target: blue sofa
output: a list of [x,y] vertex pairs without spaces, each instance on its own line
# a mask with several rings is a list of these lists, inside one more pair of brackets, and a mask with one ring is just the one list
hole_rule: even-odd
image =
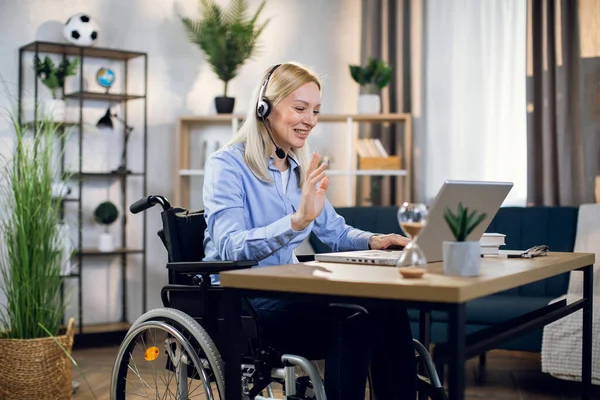
[[[551,251],[573,251],[574,247],[578,213],[578,207],[501,207],[486,231],[506,234],[506,245],[501,249],[526,249],[535,245],[544,244],[548,245]],[[534,310],[548,304],[553,299],[567,293],[569,273],[561,275],[468,302],[466,306],[466,332],[470,333]],[[369,231],[385,233],[402,233],[396,218],[397,207],[348,207],[335,209],[349,225]],[[503,349],[537,352],[541,352],[542,329],[537,329],[502,346]],[[432,312],[431,317],[431,342],[439,344],[447,341],[447,312]],[[316,253],[331,252],[330,248],[321,242],[315,235],[311,233],[310,242]],[[419,337],[419,310],[409,310],[414,337]]]

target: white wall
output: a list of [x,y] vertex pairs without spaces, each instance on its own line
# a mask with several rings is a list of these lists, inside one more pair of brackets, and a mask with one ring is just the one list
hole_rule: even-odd
[[[158,1],[154,0],[1,0],[0,5],[0,78],[7,82],[13,95],[17,94],[18,72],[18,47],[35,40],[62,41],[62,23],[76,12],[87,12],[101,25],[98,46],[143,51],[149,53],[148,118],[149,159],[148,174],[148,193],[173,196],[174,137],[175,119],[180,115],[213,113],[212,98],[221,94],[222,86],[210,69],[198,47],[189,42],[178,18],[178,13],[196,17],[197,0]],[[358,88],[349,76],[347,64],[360,62],[360,0],[269,0],[261,18],[272,18],[261,38],[261,53],[245,64],[237,78],[230,82],[229,94],[236,97],[236,112],[245,112],[252,90],[263,70],[274,63],[295,60],[309,65],[323,76],[324,85],[322,113],[349,113],[356,111]],[[120,272],[118,260],[100,259],[85,265],[83,274],[84,323],[100,323],[118,320],[120,316]],[[120,151],[117,131],[109,136],[92,127],[106,109],[106,102],[85,103],[84,123],[86,170],[100,170],[117,166]],[[166,282],[166,255],[156,235],[160,222],[158,209],[148,214],[148,308],[160,307],[160,289]],[[89,218],[95,206],[108,197],[118,202],[119,186],[100,180],[85,185],[84,197],[84,245],[94,247],[100,230]],[[139,257],[131,257],[128,267],[129,319],[135,319],[141,312]],[[345,131],[343,124],[339,128],[329,124],[318,127],[311,142],[314,149],[327,149],[333,154]],[[136,128],[131,139],[129,156],[134,169],[141,165],[141,158],[135,152],[141,141],[142,115],[141,102],[132,102],[129,109],[130,123]],[[139,216],[128,215],[132,247],[141,240]],[[131,66],[129,91],[139,91],[143,77],[139,64]],[[330,190],[333,203],[345,193],[345,179],[334,180]],[[90,63],[84,72],[87,85],[95,91],[94,74],[102,62]],[[27,87],[30,95],[33,91],[31,64],[32,53],[24,57]],[[128,201],[132,202],[141,194],[139,181],[133,178]],[[10,138],[13,133],[3,118],[0,122],[0,141]],[[260,1],[249,0],[250,11],[254,11]],[[123,74],[116,64],[107,64],[116,69],[117,81]],[[9,104],[4,96],[0,96],[0,108]],[[75,302],[76,288],[72,286],[73,306]],[[41,86],[42,97],[48,97],[47,91]],[[116,152],[107,157],[107,147]],[[76,117],[75,110],[69,109],[70,116]],[[337,162],[345,162],[343,153]],[[75,148],[69,147],[72,156]]]

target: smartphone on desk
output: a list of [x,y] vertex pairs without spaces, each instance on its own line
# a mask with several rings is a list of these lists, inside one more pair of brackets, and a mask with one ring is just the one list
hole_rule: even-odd
[[532,258],[546,255],[550,248],[546,245],[537,245],[539,246],[534,246],[526,250],[501,250],[499,251],[501,255],[504,255],[509,258]]
[[501,250],[500,249],[499,254],[507,257],[508,258],[522,258],[522,257],[525,252],[525,250]]

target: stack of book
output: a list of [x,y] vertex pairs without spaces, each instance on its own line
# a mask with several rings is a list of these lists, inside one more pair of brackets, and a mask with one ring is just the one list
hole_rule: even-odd
[[359,159],[358,168],[364,170],[397,170],[401,169],[401,161],[399,155],[389,155],[379,139],[366,138],[357,140],[357,152]]
[[371,157],[386,157],[390,156],[379,139],[365,138],[363,139],[358,139],[357,147],[357,151],[359,156],[364,158]]
[[499,247],[505,245],[505,239],[506,235],[499,233],[484,233],[480,241],[481,255],[499,255]]

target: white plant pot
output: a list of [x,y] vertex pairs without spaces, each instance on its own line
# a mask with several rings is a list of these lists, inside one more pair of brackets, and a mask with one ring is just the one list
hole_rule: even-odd
[[46,118],[51,118],[55,122],[61,122],[65,121],[66,117],[66,101],[59,99],[48,99],[41,102],[41,108],[42,116]]
[[443,241],[443,270],[445,275],[464,276],[475,276],[479,275],[480,271],[481,253],[479,241],[454,242],[448,241]]
[[360,94],[358,100],[358,114],[379,114],[381,111],[381,97],[377,94]]
[[113,237],[110,233],[102,233],[99,238],[99,242],[98,249],[101,252],[110,252],[115,250],[114,244]]

